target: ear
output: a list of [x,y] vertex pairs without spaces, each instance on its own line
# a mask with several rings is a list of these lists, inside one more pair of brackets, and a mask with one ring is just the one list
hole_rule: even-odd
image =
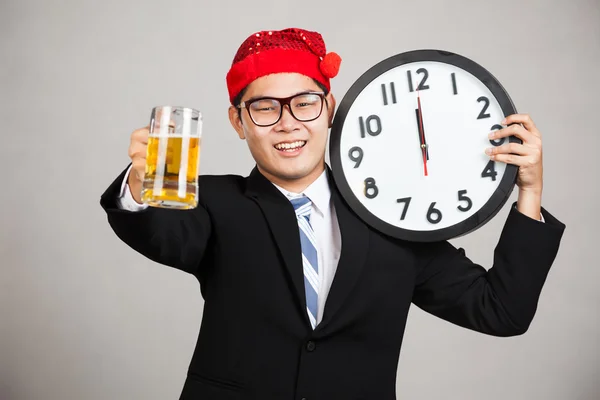
[[245,138],[244,129],[243,124],[241,118],[241,114],[239,111],[239,109],[232,105],[233,106],[230,106],[228,111],[229,115],[229,119],[232,126],[236,131],[237,132],[240,139],[244,140]]
[[327,98],[328,110],[328,127],[331,128],[332,126],[335,110],[336,105],[336,101],[335,98],[331,92],[325,97]]

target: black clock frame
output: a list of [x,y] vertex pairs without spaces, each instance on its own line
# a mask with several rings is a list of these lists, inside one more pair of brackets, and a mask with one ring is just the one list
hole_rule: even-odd
[[[332,125],[330,137],[330,157],[334,180],[343,197],[349,205],[360,218],[369,225],[380,232],[392,237],[408,241],[423,242],[431,242],[445,240],[462,236],[472,232],[489,222],[502,208],[509,198],[513,190],[517,179],[518,167],[507,163],[505,172],[496,190],[483,207],[469,218],[457,224],[441,229],[429,231],[420,231],[401,228],[390,224],[380,219],[369,211],[354,194],[343,172],[340,146],[342,131],[346,117],[353,103],[368,84],[385,72],[395,67],[408,63],[424,61],[435,61],[453,65],[470,73],[482,82],[491,92],[498,102],[505,117],[516,112],[516,108],[507,92],[496,78],[487,70],[480,65],[465,57],[451,52],[439,50],[414,50],[394,55],[378,63],[365,72],[350,88],[340,103]],[[508,141],[520,143],[520,139],[513,136]]]

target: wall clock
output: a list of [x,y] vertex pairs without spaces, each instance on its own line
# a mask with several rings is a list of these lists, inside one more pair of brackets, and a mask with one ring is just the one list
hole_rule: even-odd
[[495,216],[508,199],[515,185],[518,167],[490,160],[484,151],[487,147],[503,145],[506,141],[521,143],[517,137],[488,140],[488,133],[503,128],[501,121],[517,111],[507,92],[493,75],[474,61],[454,53],[437,50],[416,50],[395,55],[376,64],[362,75],[350,88],[340,103],[332,125],[330,140],[330,157],[334,179],[344,198],[361,219],[384,234],[404,240],[426,242],[445,240],[464,235],[482,226]]

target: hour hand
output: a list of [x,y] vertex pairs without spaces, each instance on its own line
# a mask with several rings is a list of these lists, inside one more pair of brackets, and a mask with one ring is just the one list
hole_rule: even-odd
[[419,140],[421,149],[423,153],[424,160],[429,160],[428,146],[426,140],[423,124],[422,117],[420,113],[419,109],[415,109],[417,123]]

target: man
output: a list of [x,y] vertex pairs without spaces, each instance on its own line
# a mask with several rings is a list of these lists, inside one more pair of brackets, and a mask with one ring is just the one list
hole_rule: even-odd
[[362,222],[349,208],[335,186],[323,157],[336,103],[329,84],[338,71],[340,60],[334,53],[327,54],[320,34],[299,29],[253,33],[239,48],[227,77],[230,100],[229,119],[240,138],[246,140],[257,165],[249,176],[200,176],[198,208],[186,211],[149,208],[139,203],[144,172],[148,127],[132,132],[129,154],[133,162],[102,195],[101,203],[116,234],[128,245],[150,259],[196,276],[205,304],[199,336],[182,393],[181,399],[342,399],[395,400],[395,382],[399,353],[410,303],[454,324],[491,335],[506,336],[524,334],[532,321],[542,287],[558,249],[564,226],[541,207],[542,179],[541,135],[528,115],[509,116],[504,125],[517,124],[497,132],[497,138],[516,134],[524,143],[494,148],[493,159],[519,165],[519,196],[508,217],[495,252],[494,265],[489,271],[471,262],[462,251],[447,243],[411,243],[385,236]]

